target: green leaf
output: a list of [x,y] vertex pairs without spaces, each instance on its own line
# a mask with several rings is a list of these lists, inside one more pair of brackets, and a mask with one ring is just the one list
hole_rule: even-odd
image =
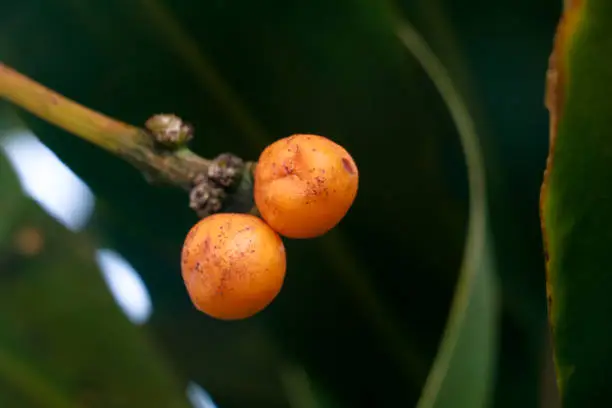
[[470,217],[462,266],[442,344],[418,405],[418,408],[485,407],[489,404],[495,370],[495,361],[497,334],[497,278],[494,266],[493,248],[488,218],[485,171],[480,144],[473,121],[461,96],[456,89],[448,73],[418,33],[408,23],[399,21],[396,30],[397,36],[423,66],[448,106],[460,134],[468,169],[468,177],[470,184]]
[[[460,3],[448,0],[401,1],[411,21],[422,34],[446,67],[468,106],[477,125],[486,167],[490,225],[496,256],[496,271],[499,276],[501,315],[495,394],[491,405],[498,408],[535,407],[553,403],[547,399],[543,402],[542,362],[550,358],[544,347],[548,333],[542,244],[538,208],[542,172],[548,150],[548,117],[542,106],[543,75],[550,50],[551,36],[557,23],[561,5],[559,0],[530,1],[522,0],[506,3],[465,0]],[[553,378],[545,383],[555,383]]]
[[0,407],[47,407],[62,408],[86,406],[91,407],[189,407],[184,390],[186,386],[175,376],[172,366],[151,339],[146,330],[130,323],[114,301],[93,260],[93,249],[89,237],[66,230],[47,215],[34,203],[23,195],[6,159],[0,154],[0,281]]
[[612,53],[612,3],[600,0],[566,1],[566,9],[558,29],[549,77],[548,102],[551,119],[551,147],[542,192],[542,224],[548,256],[547,279],[550,324],[552,329],[557,377],[563,407],[609,406],[612,402],[612,389],[608,381],[612,373],[612,330],[610,324],[612,313],[612,277],[610,273],[612,262],[609,253],[612,235],[612,190],[610,186],[612,175],[611,147],[612,143],[612,109],[608,99],[612,88],[612,72],[609,68],[609,57]]

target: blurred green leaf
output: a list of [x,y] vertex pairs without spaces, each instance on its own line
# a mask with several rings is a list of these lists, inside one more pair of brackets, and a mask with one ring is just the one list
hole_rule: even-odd
[[487,205],[485,168],[479,141],[472,118],[462,98],[455,87],[449,74],[419,34],[412,26],[400,19],[395,23],[397,36],[422,65],[434,83],[448,107],[460,133],[468,170],[471,207],[462,270],[456,288],[454,299],[442,344],[418,405],[419,408],[484,407],[489,406],[495,368],[495,358],[497,334],[497,278],[494,265],[493,247],[490,236]]
[[544,270],[538,214],[539,191],[548,148],[548,117],[542,102],[545,72],[551,43],[561,4],[558,0],[499,2],[436,0],[400,1],[406,13],[450,72],[456,86],[464,97],[475,120],[482,147],[487,176],[490,228],[495,248],[496,271],[499,276],[501,316],[493,406],[500,408],[535,408],[552,402],[542,399],[542,387],[551,382],[542,379],[543,363],[550,358],[545,348],[547,328]]
[[146,331],[131,324],[122,313],[109,292],[93,260],[93,249],[88,239],[65,230],[22,194],[10,167],[4,157],[0,155],[0,209],[2,216],[0,240],[0,268],[2,284],[0,294],[0,406],[13,407],[130,407],[146,405],[152,407],[189,407],[181,382],[174,376],[172,367],[151,340]]
[[612,88],[612,73],[607,62],[612,52],[612,2],[597,0],[566,2],[566,10],[557,32],[548,98],[552,126],[550,155],[542,192],[542,209],[543,227],[548,256],[549,317],[552,329],[557,377],[563,408],[612,405],[612,390],[608,379],[612,373],[612,333],[610,329],[612,278],[609,251],[612,227],[612,191],[609,184],[612,179],[611,145],[612,135],[612,110],[608,99]]

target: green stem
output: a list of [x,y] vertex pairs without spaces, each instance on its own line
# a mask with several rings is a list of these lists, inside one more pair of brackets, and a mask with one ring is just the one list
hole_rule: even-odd
[[209,161],[198,156],[185,148],[175,152],[157,148],[151,136],[142,129],[122,122],[85,107],[34,81],[0,62],[0,97],[7,100],[44,120],[57,126],[126,160],[142,171],[148,178],[171,184],[189,190],[193,179],[199,173],[207,172]]

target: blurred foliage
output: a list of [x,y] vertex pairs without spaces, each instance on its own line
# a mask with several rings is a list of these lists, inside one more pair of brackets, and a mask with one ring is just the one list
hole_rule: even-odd
[[537,202],[547,144],[547,116],[543,106],[544,74],[560,6],[559,1],[519,1],[510,3],[438,0],[403,1],[388,9],[377,2],[316,0],[306,6],[291,2],[197,2],[186,0],[4,1],[0,1],[0,60],[53,89],[88,106],[133,124],[142,124],[151,113],[173,112],[196,125],[193,150],[208,158],[226,150],[253,160],[270,141],[297,132],[323,133],[347,147],[360,167],[360,192],[354,206],[340,226],[327,236],[312,241],[287,241],[289,269],[285,287],[271,307],[256,318],[230,324],[214,321],[196,312],[189,301],[179,274],[180,247],[187,231],[196,220],[182,192],[150,187],[128,164],[30,116],[23,116],[41,140],[90,185],[97,197],[96,214],[88,232],[105,245],[118,249],[140,271],[153,299],[154,313],[146,328],[153,333],[182,380],[193,379],[209,391],[221,407],[292,407],[285,366],[299,366],[327,407],[413,406],[418,400],[441,342],[458,278],[468,226],[468,177],[458,132],[447,107],[427,73],[396,36],[393,17],[402,14],[424,36],[457,84],[477,125],[485,160],[492,235],[501,287],[500,330],[492,403],[495,407],[538,407],[546,328],[543,263],[541,254]]
[[0,155],[0,209],[2,216],[0,223],[0,269],[2,273],[2,287],[0,295],[0,324],[2,328],[0,339],[0,405],[4,407],[128,407],[139,406],[183,408],[189,406],[183,391],[173,374],[171,367],[148,336],[126,319],[108,291],[93,262],[93,248],[85,237],[74,235],[58,224],[22,194],[5,158]]

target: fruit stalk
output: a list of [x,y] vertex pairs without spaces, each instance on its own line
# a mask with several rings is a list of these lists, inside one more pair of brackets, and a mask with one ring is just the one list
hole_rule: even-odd
[[107,116],[79,104],[40,84],[0,62],[0,97],[16,105],[40,118],[65,130],[129,162],[143,172],[147,179],[172,185],[188,190],[192,188],[194,178],[199,174],[206,174],[211,162],[195,154],[185,147],[173,150],[162,148],[156,144],[151,134],[142,128],[136,127]]

